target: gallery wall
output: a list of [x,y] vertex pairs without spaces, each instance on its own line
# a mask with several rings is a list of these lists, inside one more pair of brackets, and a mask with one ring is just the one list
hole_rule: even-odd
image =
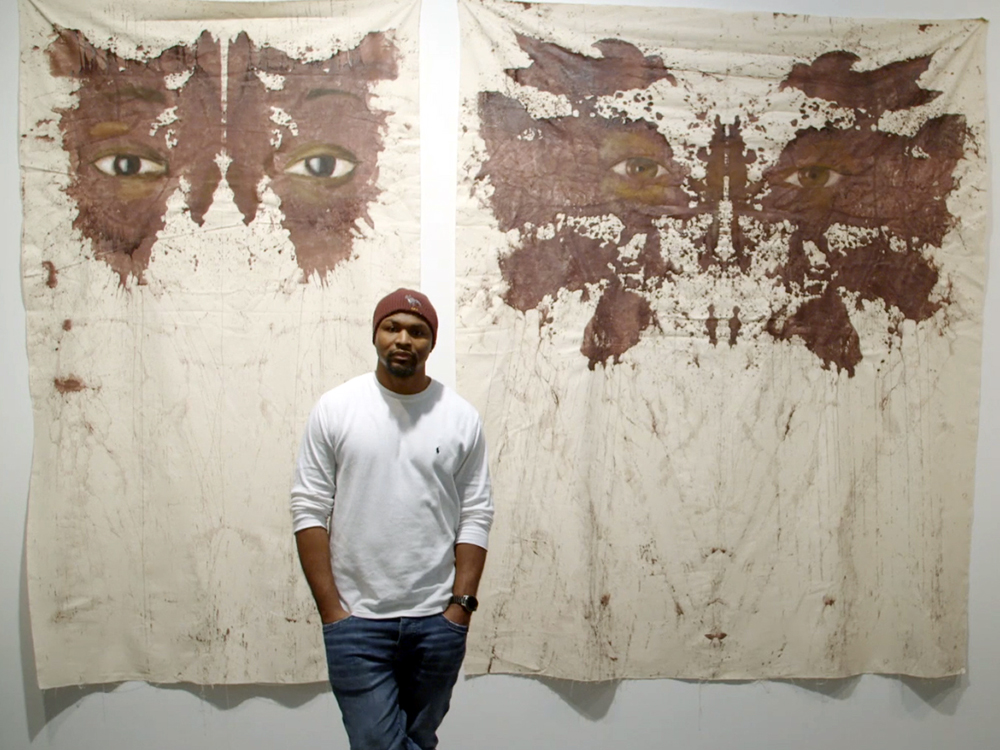
[[[512,748],[709,747],[776,748],[990,748],[1000,743],[1000,647],[993,635],[1000,630],[1000,472],[995,445],[1000,437],[1000,398],[992,380],[1000,373],[1000,306],[994,280],[988,284],[984,320],[982,391],[969,602],[969,673],[953,680],[925,681],[875,676],[817,682],[698,683],[667,680],[588,684],[498,676],[459,681],[451,712],[441,731],[442,747]],[[17,150],[17,1],[0,0],[0,101],[0,211],[3,254],[0,258],[0,685],[0,749],[47,748],[282,748],[295,746],[348,748],[332,696],[324,686],[153,686],[137,683],[39,691],[35,679],[24,579],[24,534],[32,435],[20,276],[20,213]],[[455,381],[453,275],[459,31],[455,0],[424,0],[421,36],[422,237],[423,287],[436,301],[442,318],[439,346],[430,362],[431,374],[449,384]],[[996,70],[1000,64],[1000,16],[993,0],[955,0],[946,4],[929,0],[843,0],[835,6],[810,0],[731,0],[673,3],[657,0],[644,3],[793,13],[891,16],[911,18],[982,17],[990,18],[988,77],[991,123],[996,123],[1000,108]],[[993,129],[990,154],[995,184],[1000,140]],[[1000,259],[1000,241],[995,232],[990,245],[991,266]]]

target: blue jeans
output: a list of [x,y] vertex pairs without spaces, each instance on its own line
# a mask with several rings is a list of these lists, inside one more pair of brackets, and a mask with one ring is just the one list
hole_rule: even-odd
[[465,653],[467,628],[449,621],[441,615],[425,617],[408,617],[379,620],[351,617],[323,626],[323,630],[331,687],[340,707],[351,750],[434,750],[438,743],[436,732],[449,707],[450,699]]

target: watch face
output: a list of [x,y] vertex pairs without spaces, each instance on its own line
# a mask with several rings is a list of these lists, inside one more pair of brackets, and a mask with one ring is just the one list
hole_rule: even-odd
[[478,599],[474,596],[469,595],[462,597],[463,601],[461,603],[466,610],[470,612],[475,612],[478,607]]

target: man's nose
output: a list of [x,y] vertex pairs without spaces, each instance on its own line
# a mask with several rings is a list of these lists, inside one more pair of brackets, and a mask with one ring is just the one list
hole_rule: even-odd
[[404,328],[397,332],[396,341],[397,346],[410,346],[412,343],[412,341],[409,334]]

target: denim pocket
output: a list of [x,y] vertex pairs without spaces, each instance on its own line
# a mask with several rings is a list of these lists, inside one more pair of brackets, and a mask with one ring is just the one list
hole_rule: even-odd
[[348,615],[348,616],[339,620],[329,623],[322,623],[322,631],[325,633],[329,632],[349,620],[352,619],[353,615]]
[[465,635],[468,633],[468,626],[456,623],[445,617],[442,612],[438,617],[450,630]]

